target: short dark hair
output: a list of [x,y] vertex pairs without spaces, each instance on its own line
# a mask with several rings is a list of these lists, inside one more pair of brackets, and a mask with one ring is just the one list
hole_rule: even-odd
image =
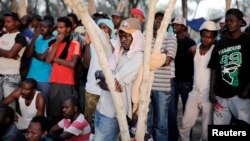
[[72,96],[68,98],[64,101],[70,100],[68,101],[70,101],[72,105],[77,107],[77,111],[81,113],[82,112],[81,109],[79,100],[74,96]]
[[37,19],[35,20],[42,21],[42,19],[40,15],[36,14],[35,13],[32,17],[32,20]]
[[72,17],[74,22],[78,24],[78,18],[74,13],[70,13],[66,16],[68,17]]
[[43,21],[48,20],[54,25],[54,18],[50,15],[45,15],[43,19]]
[[72,27],[72,23],[70,21],[68,17],[59,17],[57,20],[57,22],[61,22],[65,23],[65,26],[68,27]]
[[26,83],[31,84],[33,89],[36,89],[37,87],[37,81],[33,78],[28,78],[24,80],[23,83]]
[[0,111],[3,112],[4,117],[6,118],[6,117],[10,118],[10,123],[14,122],[14,110],[9,106],[5,104],[1,104],[0,102]]
[[18,17],[17,13],[13,12],[6,12],[5,14],[4,12],[4,17],[10,16],[16,21],[20,21],[19,17]]
[[49,122],[47,117],[43,116],[35,116],[31,121],[31,122],[40,123],[42,132],[47,131],[49,132],[50,128]]

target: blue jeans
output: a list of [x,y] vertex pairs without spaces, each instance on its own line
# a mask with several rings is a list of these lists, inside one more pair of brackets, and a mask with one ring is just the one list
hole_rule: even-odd
[[148,117],[147,122],[147,127],[149,134],[151,134],[152,135],[154,140],[157,141],[168,141],[168,107],[170,100],[170,92],[153,90],[151,92],[151,101],[149,107]]
[[193,82],[191,81],[184,81],[180,82],[176,80],[173,79],[171,82],[171,90],[172,88],[171,95],[171,99],[169,105],[169,114],[168,119],[169,125],[169,129],[172,129],[170,130],[169,131],[169,140],[172,141],[178,141],[179,135],[177,120],[178,108],[178,104],[179,94],[181,97],[183,108],[183,112],[185,109],[185,105],[187,101],[189,93],[192,89]]
[[108,117],[102,114],[96,110],[94,119],[95,131],[94,137],[94,141],[117,141],[119,133],[119,128],[118,119],[117,121],[116,117]]

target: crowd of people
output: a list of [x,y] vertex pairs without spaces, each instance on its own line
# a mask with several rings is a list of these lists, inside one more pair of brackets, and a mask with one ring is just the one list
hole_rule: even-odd
[[[72,141],[83,141],[87,140],[102,141],[119,141],[120,133],[115,106],[99,62],[97,53],[85,27],[74,13],[58,18],[55,25],[53,16],[26,15],[20,18],[13,12],[6,12],[1,20],[0,47],[0,140],[7,141],[61,141],[65,140]],[[238,9],[232,8],[226,12],[223,25],[219,27],[215,22],[207,20],[200,26],[200,41],[196,42],[189,37],[186,19],[180,16],[173,17],[164,37],[160,54],[152,54],[150,62],[150,69],[154,71],[154,76],[150,98],[149,110],[147,118],[147,129],[145,136],[146,141],[190,141],[192,129],[200,113],[202,125],[201,130],[201,140],[208,140],[208,125],[228,125],[240,122],[246,125],[250,125],[250,72],[250,44],[249,27],[244,32],[240,28],[247,25],[242,12]],[[120,93],[129,126],[131,138],[134,137],[138,113],[140,90],[142,79],[146,29],[145,28],[146,15],[141,9],[135,8],[130,11],[129,17],[125,18],[121,12],[115,12],[110,16],[100,11],[91,16],[99,28],[103,39],[107,39],[110,45],[103,47],[106,59],[115,79],[115,90]],[[154,18],[152,46],[154,46],[164,15],[164,11],[157,11]],[[179,97],[181,97],[183,108],[183,117],[179,127],[177,119]]]

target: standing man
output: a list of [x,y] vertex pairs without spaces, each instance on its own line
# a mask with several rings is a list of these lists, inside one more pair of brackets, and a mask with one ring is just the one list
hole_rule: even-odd
[[[89,37],[86,32],[85,36],[86,42],[86,50],[84,53],[84,59],[86,66],[89,66],[89,69],[87,77],[87,81],[85,89],[86,90],[85,97],[85,113],[84,111],[85,116],[89,123],[92,129],[92,131],[94,131],[94,127],[93,120],[92,116],[94,115],[96,108],[96,106],[100,97],[102,89],[98,86],[98,80],[95,79],[95,73],[96,71],[101,69],[101,68],[98,61],[98,57],[93,45]],[[111,43],[115,41],[113,39],[112,37],[112,33],[114,33],[114,26],[111,20],[107,19],[99,19],[97,23],[101,30],[103,30],[109,37]],[[105,47],[103,48],[107,59],[108,58],[109,58],[112,53],[110,48],[109,47]],[[105,53],[109,51],[111,52],[107,53]]]
[[211,68],[211,79],[210,96],[210,100],[213,104],[215,109],[213,116],[213,121],[215,125],[229,125],[232,115],[238,120],[242,120],[250,124],[250,109],[249,111],[250,103],[249,97],[250,83],[250,74],[249,76],[250,68],[250,56],[249,58],[250,50],[250,41],[246,34],[242,33],[241,27],[247,25],[243,17],[243,13],[238,9],[231,8],[227,11],[225,16],[226,20],[226,26],[228,30],[228,35],[226,38],[222,38],[216,45],[211,57],[208,67]]
[[[18,29],[19,23],[19,19],[17,14],[13,12],[9,12],[4,14],[4,19],[5,27],[7,31],[7,33],[1,36],[0,41],[0,101],[4,98],[8,97],[12,91],[13,91],[17,88],[21,81],[20,70],[21,59],[26,45],[27,43],[25,37],[19,33]],[[9,105],[13,108],[15,108],[15,102],[14,102]]]
[[[141,31],[141,26],[138,20],[133,18],[130,18],[121,22],[118,34],[119,36],[117,43],[114,46],[115,50],[112,57],[109,61],[111,69],[114,75],[116,84],[115,86],[117,91],[121,93],[120,95],[123,101],[125,111],[127,116],[132,120],[132,103],[131,96],[134,82],[136,79],[139,72],[140,66],[143,61],[143,52],[145,45],[145,39]],[[94,141],[114,141],[118,139],[119,132],[119,127],[118,122],[116,116],[117,116],[115,108],[112,97],[109,91],[103,89],[101,92],[100,98],[96,108],[95,117],[95,130]],[[98,72],[96,76],[102,76]]]
[[123,19],[122,13],[117,11],[118,12],[116,12],[111,15],[112,19],[112,21],[116,30],[118,30],[121,23]]
[[144,12],[140,9],[136,8],[132,8],[134,9],[131,9],[130,14],[131,17],[137,19],[141,24],[141,30],[143,33],[144,30],[145,16]]
[[209,95],[210,81],[211,71],[207,66],[210,59],[211,55],[218,32],[216,25],[216,23],[212,21],[205,21],[202,25],[200,29],[201,41],[202,42],[197,45],[197,47],[194,58],[194,78],[193,89],[189,94],[188,100],[187,101],[185,111],[182,120],[182,124],[180,130],[180,137],[181,141],[189,141],[190,139],[190,132],[196,121],[200,112],[201,112],[202,122],[202,132],[201,140],[203,141],[207,141],[208,139],[208,127],[212,122],[212,105],[210,101],[209,100]]
[[52,119],[52,123],[56,123],[62,119],[63,117],[62,111],[59,109],[62,109],[62,104],[64,100],[71,96],[75,93],[75,79],[74,75],[75,71],[74,69],[76,65],[78,58],[80,54],[80,46],[79,42],[75,41],[72,36],[71,31],[72,24],[69,19],[70,18],[64,17],[60,17],[57,21],[57,25],[58,35],[54,44],[52,45],[51,46],[49,51],[46,57],[46,62],[48,63],[52,63],[52,67],[50,79],[51,84],[50,91],[50,103],[54,105],[50,107],[50,111]]
[[[148,120],[147,124],[148,128],[148,132],[152,135],[154,140],[157,141],[168,141],[168,108],[170,100],[171,94],[171,81],[173,77],[174,79],[174,59],[176,54],[177,46],[177,41],[175,36],[170,34],[169,35],[166,31],[166,35],[163,42],[161,49],[161,51],[165,53],[167,58],[165,64],[159,68],[155,71],[153,84],[151,92],[151,102],[149,106]],[[164,14],[163,12],[157,12],[155,15],[154,27],[153,36],[153,42],[152,46],[154,46],[157,35],[158,30],[160,27]]]
[[178,105],[179,96],[181,96],[182,103],[183,107],[183,111],[184,111],[189,92],[192,90],[193,80],[193,58],[195,47],[195,41],[187,36],[187,32],[186,19],[182,17],[176,17],[173,22],[172,25],[177,38],[177,51],[175,59],[175,77],[172,82],[171,86],[172,88],[170,105],[169,106],[169,128],[172,130],[169,130],[169,140],[172,141],[177,141],[179,137],[177,119],[178,107],[177,109]]

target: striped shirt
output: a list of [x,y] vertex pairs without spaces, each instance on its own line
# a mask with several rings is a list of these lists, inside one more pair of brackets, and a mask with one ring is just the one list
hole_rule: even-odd
[[[170,64],[168,66],[164,66],[157,69],[154,74],[154,79],[153,83],[152,90],[163,91],[170,91],[171,89],[171,79],[175,77],[175,64],[173,60],[172,60]],[[177,45],[177,40],[175,36],[176,35],[171,34],[167,34],[169,35],[166,35],[163,41],[161,49],[162,53],[165,50],[167,50],[167,56],[172,58],[174,59],[176,55]],[[155,38],[153,38],[152,45],[153,48],[155,43]]]
[[58,123],[59,127],[63,128],[63,129],[64,132],[68,132],[74,135],[74,136],[68,139],[67,141],[88,141],[91,133],[91,129],[89,124],[85,118],[83,114],[80,113],[75,121],[71,122],[70,119],[63,119]]

